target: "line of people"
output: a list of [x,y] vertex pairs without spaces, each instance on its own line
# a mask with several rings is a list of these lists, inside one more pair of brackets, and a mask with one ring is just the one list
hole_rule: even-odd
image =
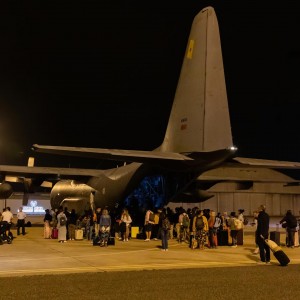
[[[196,207],[186,210],[181,207],[177,207],[174,212],[168,207],[164,209],[158,209],[156,214],[151,210],[146,210],[144,226],[145,236],[145,241],[149,242],[154,232],[154,240],[161,238],[162,228],[160,219],[163,217],[162,213],[166,215],[170,222],[170,227],[168,231],[168,239],[172,239],[176,237],[179,243],[185,242],[189,244],[189,247],[193,249],[195,248],[204,249],[205,244],[209,248],[216,249],[218,245],[218,232],[222,230],[226,231],[228,234],[227,239],[231,237],[232,243],[232,247],[237,247],[237,236],[239,231],[244,228],[245,219],[243,215],[244,210],[240,209],[237,216],[235,212],[233,212],[228,216],[226,212],[222,216],[220,212],[216,214],[215,210],[205,209],[203,210]],[[154,219],[159,215],[159,221]],[[157,225],[157,230],[154,229]]]
[[[239,209],[237,214],[232,211],[228,216],[227,212],[222,213],[207,209],[202,210],[197,207],[186,210],[181,207],[176,208],[174,213],[169,207],[158,209],[155,213],[151,210],[147,210],[145,214],[144,227],[145,241],[148,242],[153,238],[155,240],[162,239],[162,250],[167,251],[168,247],[168,240],[176,238],[179,243],[186,242],[192,250],[196,248],[203,249],[206,247],[212,249],[216,249],[218,245],[230,245],[235,249],[238,244],[238,234],[243,239],[243,229],[246,222],[243,209]],[[56,214],[47,210],[44,219],[44,238],[51,238],[52,228],[58,227],[58,241],[63,242],[75,239],[75,231],[79,228],[83,228],[85,232],[85,238],[91,240],[105,230],[108,236],[115,236],[115,232],[120,241],[129,242],[130,230],[133,221],[127,208],[123,209],[119,216],[111,216],[106,209],[97,208],[95,212],[87,211],[83,216],[78,216],[74,209],[69,213],[67,209],[60,207]],[[268,250],[260,238],[260,234],[267,238],[269,233],[266,219],[263,227],[258,221],[263,214],[261,211],[265,211],[262,205],[254,218],[256,221],[256,237],[257,253],[259,252],[262,259],[267,262],[269,258]],[[293,248],[295,244],[295,234],[297,231],[297,219],[295,227],[295,218],[289,210],[279,224],[287,223],[287,245]],[[101,218],[104,212],[109,216],[104,225]],[[226,235],[227,242],[218,241],[218,238],[222,238],[221,232]],[[61,225],[60,220],[64,215],[67,221],[66,225]]]
[[[79,238],[76,237],[77,230],[82,230],[83,234],[83,238],[93,241],[95,237],[105,233],[105,237],[114,236],[116,230],[119,234],[119,239],[125,242],[128,242],[130,233],[130,226],[132,222],[132,219],[127,209],[123,209],[119,219],[114,220],[109,212],[107,208],[102,209],[98,207],[94,212],[91,210],[86,210],[84,214],[79,216],[73,208],[70,213],[67,207],[63,208],[62,206],[57,210],[50,210],[46,208],[44,218],[44,238],[47,239],[57,238],[59,242],[63,243],[69,240],[71,241]],[[54,232],[58,232],[56,237],[55,235]],[[117,229],[116,227],[111,225],[118,225]],[[67,221],[62,223],[62,220],[66,220]],[[107,244],[107,237],[105,242]]]

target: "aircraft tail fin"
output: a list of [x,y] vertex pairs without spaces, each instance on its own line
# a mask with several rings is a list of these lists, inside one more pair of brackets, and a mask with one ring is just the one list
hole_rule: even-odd
[[232,137],[228,104],[219,31],[218,23],[214,8],[210,7],[206,7],[199,12],[194,19],[191,29],[175,96],[164,140],[159,149],[164,152],[177,152],[181,153],[198,152],[206,152],[226,149],[232,146]]

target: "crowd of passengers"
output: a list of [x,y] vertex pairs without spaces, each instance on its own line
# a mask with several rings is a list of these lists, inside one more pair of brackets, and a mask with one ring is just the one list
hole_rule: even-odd
[[[244,217],[244,209],[239,209],[237,213],[232,211],[229,215],[227,212],[220,213],[210,209],[200,209],[196,207],[186,210],[182,207],[176,207],[174,211],[169,207],[152,210],[147,210],[142,217],[142,223],[137,223],[131,215],[127,208],[125,208],[119,212],[112,212],[105,208],[101,208],[86,210],[83,215],[78,215],[74,208],[70,212],[67,207],[61,207],[56,210],[47,210],[44,219],[44,238],[51,238],[53,228],[58,228],[58,241],[63,242],[70,240],[75,240],[75,229],[83,229],[83,238],[92,241],[100,232],[103,226],[109,230],[110,235],[115,237],[124,242],[128,242],[131,236],[131,226],[138,226],[139,229],[138,238],[142,238],[146,241],[161,239],[165,234],[162,228],[162,219],[167,218],[169,221],[169,227],[166,232],[167,240],[174,239],[181,243],[185,242],[189,244],[189,247],[203,249],[205,246],[212,249],[218,248],[218,231],[227,231],[229,244],[235,249],[237,246],[237,236],[239,231],[248,223],[248,219]],[[58,220],[64,215],[67,221],[65,225],[61,226]],[[256,215],[254,211],[252,222],[248,225],[256,226]],[[284,222],[291,212],[290,209],[280,222]],[[294,239],[290,233],[289,244],[294,245]],[[199,218],[203,221],[201,228],[197,226]],[[152,214],[155,217],[151,218]]]
[[[188,243],[191,248],[193,241],[197,236],[197,247],[203,248],[205,244],[209,247],[213,249],[217,247],[216,237],[219,230],[228,230],[232,236],[232,246],[236,247],[236,241],[234,224],[233,219],[240,219],[242,224],[244,223],[243,209],[239,209],[238,214],[232,211],[229,215],[225,212],[221,214],[209,209],[202,210],[197,207],[185,210],[183,207],[176,207],[174,211],[169,207],[153,210],[147,210],[144,214],[142,224],[138,224],[131,216],[130,212],[125,208],[119,213],[111,212],[106,208],[101,208],[86,210],[81,216],[73,208],[70,212],[67,207],[60,207],[59,209],[53,210],[46,209],[44,219],[44,238],[52,238],[53,227],[58,229],[58,241],[63,242],[70,240],[75,240],[75,229],[82,229],[84,238],[92,241],[99,233],[102,225],[109,226],[110,235],[115,237],[122,241],[128,242],[130,238],[131,226],[139,226],[139,238],[143,237],[145,241],[161,239],[161,220],[162,216],[166,216],[170,222],[167,234],[168,239],[175,239],[180,243],[184,242]],[[65,225],[60,225],[59,220],[63,215],[67,220]],[[197,221],[200,217],[203,221],[202,228],[197,228]],[[107,218],[102,218],[104,213]],[[151,219],[151,215],[154,215],[154,219]]]

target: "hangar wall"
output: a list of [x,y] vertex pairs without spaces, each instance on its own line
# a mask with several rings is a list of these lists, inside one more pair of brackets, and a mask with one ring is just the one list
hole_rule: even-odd
[[186,209],[188,208],[192,208],[196,206],[202,209],[208,208],[214,210],[218,212],[222,212],[227,211],[227,212],[236,211],[241,208],[245,210],[244,215],[251,216],[256,209],[262,204],[266,205],[267,211],[270,216],[274,217],[283,216],[289,208],[296,216],[300,215],[300,195],[282,194],[271,194],[257,193],[253,194],[247,193],[233,193],[235,192],[225,193],[220,192],[215,194],[213,197],[203,202],[197,203],[174,203],[170,202],[168,206],[173,209],[176,207],[181,206]]
[[236,182],[226,182],[217,184],[207,191],[213,195],[213,197],[203,202],[197,203],[184,203],[178,202],[174,203],[170,202],[168,205],[173,209],[178,206],[184,207],[185,209],[197,206],[202,209],[208,208],[220,212],[228,211],[226,212],[237,211],[241,208],[245,210],[244,215],[251,216],[256,209],[262,204],[266,205],[267,211],[271,217],[276,217],[283,216],[289,208],[295,216],[300,216],[300,186],[287,186],[283,183],[260,183],[254,182],[248,189],[241,189],[241,185]]

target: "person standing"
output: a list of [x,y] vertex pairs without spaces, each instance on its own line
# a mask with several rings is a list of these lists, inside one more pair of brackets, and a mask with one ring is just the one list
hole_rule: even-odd
[[[207,236],[208,234],[208,222],[206,217],[204,216],[203,211],[204,210],[198,209],[196,214],[193,220],[193,235],[194,235],[197,242],[197,246],[200,250],[204,250],[205,245]],[[192,248],[193,250],[193,246],[192,244]]]
[[67,207],[64,207],[64,215],[65,213],[67,223],[66,224],[66,238],[68,241],[69,237],[69,230],[68,232],[69,219],[70,213]]
[[178,222],[180,226],[179,227],[179,234],[178,241],[180,242],[184,242],[188,240],[189,230],[190,220],[188,214],[187,214],[185,209],[181,207],[180,210],[180,214],[178,218]]
[[64,243],[67,242],[67,229],[66,225],[67,223],[67,219],[62,207],[60,207],[58,211],[57,220],[58,236],[58,240],[60,243]]
[[217,247],[217,232],[214,226],[215,224],[216,219],[216,215],[214,210],[210,210],[210,216],[208,221],[208,225],[209,229],[208,232],[209,248],[212,249],[216,249]]
[[[251,224],[254,227],[255,231],[255,235],[256,237],[257,223],[258,211],[254,211],[253,214],[253,220]],[[253,252],[254,255],[257,255],[259,252],[259,248],[257,244],[256,245],[256,246]]]
[[189,246],[192,250],[192,244],[193,240],[195,237],[195,232],[193,230],[193,221],[195,216],[197,215],[198,207],[196,207],[196,206],[192,208],[189,215],[190,222],[189,231],[190,232],[189,239]]
[[98,236],[99,234],[100,228],[99,221],[100,223],[101,211],[101,207],[97,207],[95,213],[93,217],[94,221],[94,224],[95,236]]
[[149,242],[151,238],[152,228],[152,227],[154,223],[154,212],[148,209],[145,215],[145,220],[144,224],[145,228],[146,237],[145,241],[148,242]]
[[263,264],[267,263],[268,265],[270,262],[270,250],[269,246],[265,243],[264,239],[268,239],[269,233],[269,223],[270,219],[269,215],[265,212],[266,208],[265,205],[260,205],[260,206],[258,210],[259,212],[257,218],[256,240],[256,244],[257,244],[259,248],[260,260],[258,263]]
[[239,228],[237,228],[237,223],[238,225],[240,221],[241,222],[237,217],[235,212],[234,211],[230,213],[230,217],[227,221],[227,223],[230,229],[230,236],[232,240],[232,244],[231,246],[232,248],[236,248],[237,246],[237,236]]
[[71,209],[71,212],[69,216],[68,229],[69,236],[69,240],[75,240],[75,231],[78,218],[78,216],[75,209]]
[[162,244],[161,251],[168,251],[168,243],[170,226],[170,222],[167,216],[166,210],[167,209],[163,208],[160,213],[159,218],[159,227],[161,240]]
[[168,218],[170,222],[169,239],[173,239],[174,233],[174,223],[175,225],[174,215],[175,215],[173,211],[170,207],[167,207],[166,209],[166,213]]
[[286,222],[287,240],[286,238],[287,242],[286,244],[288,248],[289,247],[294,248],[295,242],[295,235],[297,224],[297,218],[293,215],[291,210],[287,210],[286,215],[281,219],[279,223],[282,224],[285,222]]
[[13,215],[10,210],[10,207],[6,207],[4,211],[2,213],[2,223],[5,229],[5,232],[6,236],[9,236],[11,226],[13,218]]
[[22,235],[25,235],[25,225],[26,213],[22,211],[24,210],[22,209],[24,208],[20,207],[18,212],[17,215],[17,235],[20,235],[20,227],[22,230]]
[[243,212],[244,214],[244,209],[239,209],[238,212],[238,217],[237,217],[244,225],[244,218],[245,220],[244,216]]
[[44,238],[47,239],[51,239],[51,234],[52,230],[51,225],[52,219],[52,215],[50,214],[50,210],[48,209],[45,210],[44,223]]
[[130,229],[130,224],[132,223],[132,219],[127,209],[125,208],[124,208],[121,215],[120,224],[120,229],[123,240],[123,242],[128,242],[129,233]]
[[107,208],[104,208],[100,217],[99,225],[100,227],[100,246],[107,246],[111,228],[111,217]]

